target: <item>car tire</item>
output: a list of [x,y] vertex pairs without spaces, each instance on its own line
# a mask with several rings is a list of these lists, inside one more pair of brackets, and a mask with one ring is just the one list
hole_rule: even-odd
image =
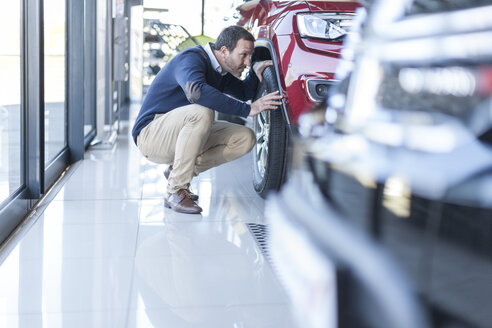
[[[254,177],[253,182],[254,188],[259,195],[264,198],[270,191],[279,189],[283,183],[285,168],[288,137],[286,124],[282,112],[282,108],[265,111],[253,117],[253,127],[256,137],[256,143],[254,147],[253,154]],[[270,66],[263,71],[263,79],[258,88],[256,95],[255,100],[269,93],[274,92],[279,90],[274,68]]]

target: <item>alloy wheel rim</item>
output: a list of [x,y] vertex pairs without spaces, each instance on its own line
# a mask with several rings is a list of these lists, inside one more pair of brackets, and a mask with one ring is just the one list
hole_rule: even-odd
[[265,111],[257,115],[256,120],[255,128],[256,140],[256,164],[258,171],[263,179],[265,174],[267,165],[269,152],[268,145],[269,141],[270,121],[270,111]]

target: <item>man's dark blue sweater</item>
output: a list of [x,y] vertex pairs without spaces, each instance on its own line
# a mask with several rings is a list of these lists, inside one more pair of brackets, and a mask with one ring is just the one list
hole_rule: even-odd
[[250,105],[242,102],[254,98],[258,83],[258,79],[252,68],[245,80],[240,80],[229,73],[222,75],[213,68],[210,59],[205,51],[200,45],[186,50],[175,56],[157,75],[150,87],[141,108],[132,131],[133,138],[136,144],[137,137],[142,129],[154,119],[155,115],[165,113],[177,108],[194,103],[224,113],[247,117],[250,112]]

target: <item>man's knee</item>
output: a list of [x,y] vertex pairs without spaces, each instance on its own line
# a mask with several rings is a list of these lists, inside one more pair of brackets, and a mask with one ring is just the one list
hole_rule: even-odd
[[248,128],[248,132],[246,133],[246,137],[248,145],[248,152],[253,148],[256,143],[256,136],[253,130],[252,130]]
[[234,141],[239,144],[241,149],[243,149],[244,153],[248,153],[254,146],[256,143],[256,137],[254,131],[247,127],[241,127],[241,128],[236,135],[236,140]]

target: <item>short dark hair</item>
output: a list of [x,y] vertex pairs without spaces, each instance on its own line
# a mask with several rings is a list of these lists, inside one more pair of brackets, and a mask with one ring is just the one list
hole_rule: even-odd
[[224,45],[229,51],[233,51],[236,46],[238,41],[242,39],[249,41],[254,42],[255,40],[254,36],[248,31],[241,26],[233,25],[234,26],[229,26],[223,29],[217,38],[215,43],[212,48],[219,51]]

